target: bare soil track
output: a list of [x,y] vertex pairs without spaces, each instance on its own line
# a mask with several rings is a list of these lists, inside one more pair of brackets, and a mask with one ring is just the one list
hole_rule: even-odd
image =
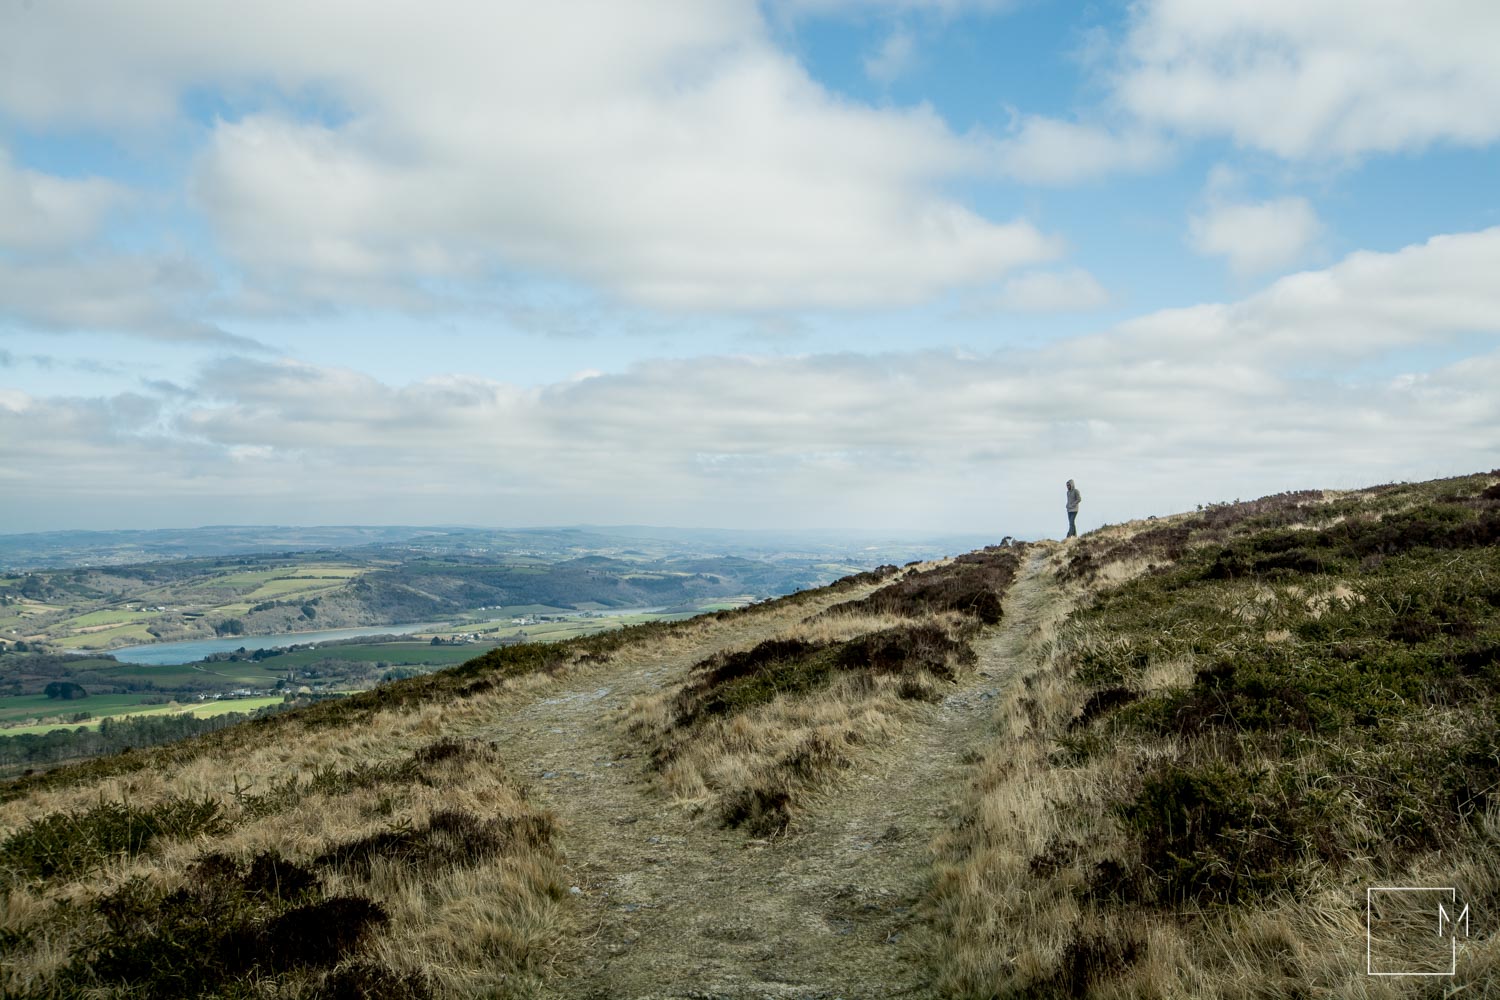
[[950,688],[940,704],[923,706],[895,740],[868,754],[840,783],[818,797],[786,836],[758,842],[671,802],[653,783],[648,761],[620,724],[630,699],[682,681],[691,665],[726,645],[742,649],[850,594],[766,613],[668,658],[629,650],[610,663],[564,676],[532,700],[474,733],[499,742],[508,762],[532,787],[532,799],[558,816],[567,878],[583,912],[577,947],[549,981],[550,997],[672,999],[935,997],[924,951],[933,945],[918,909],[931,879],[931,844],[964,796],[975,762],[992,739],[991,707],[997,694],[1018,675],[1017,653],[1028,631],[1049,611],[1039,578],[1041,550],[1036,551],[1005,599],[1005,619],[977,639],[978,669]]

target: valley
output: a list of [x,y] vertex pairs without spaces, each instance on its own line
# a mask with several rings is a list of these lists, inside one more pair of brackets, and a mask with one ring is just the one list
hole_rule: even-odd
[[[666,1000],[779,998],[1258,997],[1416,998],[1433,994],[1420,979],[1370,981],[1369,955],[1413,969],[1440,958],[1403,910],[1367,910],[1365,886],[1445,884],[1477,915],[1500,907],[1496,641],[1500,638],[1500,472],[1351,491],[1307,490],[1104,527],[1067,542],[1016,543],[849,575],[831,584],[736,608],[547,642],[511,643],[442,668],[182,740],[46,770],[0,784],[0,926],[13,958],[0,985],[10,996],[360,996],[402,1000],[473,997]],[[1500,940],[1479,921],[1453,948],[1453,989],[1487,997]],[[274,659],[225,661],[225,673],[262,667]],[[206,974],[198,955],[225,956]]]

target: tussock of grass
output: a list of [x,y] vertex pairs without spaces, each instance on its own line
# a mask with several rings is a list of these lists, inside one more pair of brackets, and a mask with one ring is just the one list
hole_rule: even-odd
[[[970,643],[981,623],[999,621],[1001,598],[1018,570],[1021,547],[1007,546],[956,559],[928,569],[914,568],[863,598],[837,605],[748,649],[723,651],[697,664],[686,682],[673,691],[636,701],[631,710],[631,730],[647,740],[666,791],[708,812],[720,822],[762,837],[785,832],[808,797],[855,765],[861,754],[887,740],[913,712],[912,703],[941,700],[943,687],[976,662]],[[871,582],[891,579],[897,571],[886,567]]]
[[54,813],[35,820],[0,843],[0,874],[13,883],[29,880],[71,879],[99,869],[109,860],[135,857],[160,838],[221,834],[227,826],[217,802],[170,799],[149,807],[135,806],[125,802],[103,802],[87,810],[73,813]]
[[[1272,995],[1407,996],[1413,985],[1364,977],[1363,890],[1368,885],[1455,885],[1475,911],[1500,904],[1494,859],[1500,786],[1500,507],[1490,476],[1336,495],[1290,494],[1085,537],[1054,559],[1058,579],[1082,606],[1051,640],[1032,643],[1030,673],[998,710],[1002,741],[988,757],[965,823],[947,838],[932,910],[955,944],[939,963],[944,987],[959,996],[1235,997]],[[1500,947],[1485,938],[1468,941],[1459,982],[1483,983],[1480,973],[1500,961]]]
[[398,863],[418,872],[433,872],[446,867],[473,864],[509,853],[516,845],[533,849],[549,846],[554,830],[550,816],[534,814],[483,819],[463,810],[449,809],[433,813],[421,827],[385,830],[337,845],[313,860],[315,864],[333,866],[367,878],[377,859]]
[[117,995],[191,997],[246,994],[252,983],[274,975],[302,985],[320,981],[319,970],[335,967],[389,919],[381,905],[365,897],[325,894],[317,876],[306,868],[272,854],[259,855],[247,869],[225,855],[209,853],[188,869],[181,885],[173,887],[156,878],[138,877],[91,901],[80,918],[72,960],[31,995],[75,995],[87,991]]
[[[181,799],[167,796],[145,812],[158,819],[150,863],[130,858],[146,849],[90,853],[99,860],[54,871],[52,882],[89,875],[59,895],[17,884],[5,899],[3,930],[13,959],[0,976],[0,996],[38,997],[93,991],[102,996],[248,996],[271,986],[279,995],[420,998],[442,995],[510,994],[551,961],[572,923],[557,876],[552,817],[525,804],[524,792],[507,779],[495,748],[487,742],[442,737],[419,744],[401,757],[371,760],[361,753],[376,746],[344,737],[341,759],[271,783],[266,792],[222,797],[199,810],[215,823],[183,822]],[[43,834],[78,816],[59,812],[19,831],[6,844],[51,843]],[[434,968],[426,956],[444,953],[495,971],[481,975],[463,964]],[[83,818],[119,826],[118,810]],[[198,774],[190,770],[177,780],[190,786]]]
[[921,618],[955,612],[972,617],[985,624],[999,623],[1002,613],[1001,598],[1019,571],[1019,546],[994,546],[959,556],[943,565],[925,570],[914,570],[863,598],[834,606],[823,612],[823,616],[846,614],[882,614]]

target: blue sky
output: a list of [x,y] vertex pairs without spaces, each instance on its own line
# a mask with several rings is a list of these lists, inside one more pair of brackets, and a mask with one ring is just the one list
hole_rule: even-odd
[[623,523],[1055,535],[1063,479],[1080,481],[1086,525],[1292,488],[1343,487],[1500,466],[1500,152],[1500,9],[1488,2],[1229,2],[1047,3],[1018,0],[753,0],[365,5],[346,0],[254,5],[154,0],[105,8],[68,2],[0,7],[0,531],[244,523]]

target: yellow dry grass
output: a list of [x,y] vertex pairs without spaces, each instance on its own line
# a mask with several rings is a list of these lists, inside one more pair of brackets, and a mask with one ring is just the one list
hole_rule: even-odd
[[[667,759],[658,772],[658,784],[678,806],[723,817],[739,797],[785,798],[787,817],[795,818],[799,802],[840,777],[856,755],[876,751],[898,734],[922,700],[939,700],[941,681],[922,670],[898,677],[860,672],[844,673],[819,690],[777,697],[750,710],[701,722],[686,732],[676,728],[672,705],[687,684],[680,684],[632,701],[624,719],[627,729]],[[765,638],[822,643],[842,642],[864,635],[911,624],[912,619],[896,615],[856,613],[792,618]],[[929,619],[952,632],[963,627],[957,614]],[[909,566],[902,574],[949,564],[952,558]]]
[[[1018,651],[1021,679],[995,708],[996,735],[957,828],[937,842],[937,878],[929,905],[944,942],[934,962],[942,992],[957,997],[1084,995],[1115,1000],[1162,1000],[1182,997],[1233,1000],[1278,996],[1322,996],[1368,1000],[1440,994],[1431,980],[1366,976],[1364,885],[1459,885],[1466,899],[1500,895],[1500,807],[1489,807],[1482,842],[1458,853],[1431,851],[1398,872],[1382,870],[1373,858],[1351,854],[1341,869],[1319,871],[1299,895],[1272,897],[1254,906],[1152,910],[1102,900],[1088,891],[1095,863],[1131,855],[1128,839],[1106,807],[1113,791],[1133,781],[1157,759],[1178,756],[1177,738],[1112,736],[1108,753],[1088,754],[1080,764],[1058,744],[1087,692],[1073,680],[1071,662],[1083,651],[1103,649],[1116,640],[1068,621],[1035,631]],[[1290,614],[1317,617],[1334,604],[1349,608],[1366,600],[1354,586],[1340,582],[1321,590],[1256,584],[1237,592],[1219,611],[1278,642],[1293,639],[1282,623]],[[1071,543],[1056,545],[1043,563],[1054,577],[1052,598],[1063,607],[1087,606],[1097,595],[1146,571],[1150,560],[1135,557],[1105,564],[1085,583],[1059,577],[1073,552]],[[1500,996],[1500,940],[1471,940],[1460,953],[1458,983],[1470,984],[1462,996]],[[1130,686],[1141,693],[1190,684],[1199,664],[1189,657],[1154,660]],[[1067,969],[1082,949],[1095,948],[1090,958],[1105,963],[1133,944],[1133,956],[1097,979],[1072,979]],[[1160,521],[1112,526],[1093,535],[1118,543]]]
[[[338,845],[393,829],[420,828],[435,812],[458,809],[481,818],[534,816],[523,789],[493,761],[478,759],[443,760],[425,769],[423,782],[382,782],[341,792],[303,794],[283,810],[257,816],[248,806],[252,798],[291,780],[305,785],[320,771],[353,771],[363,766],[392,764],[445,734],[459,730],[538,684],[525,677],[469,699],[402,712],[379,713],[366,727],[314,730],[286,727],[274,743],[250,744],[226,758],[200,757],[164,771],[145,771],[42,792],[0,806],[0,840],[43,814],[83,811],[104,801],[149,806],[174,798],[216,801],[230,823],[223,836],[164,840],[134,860],[109,862],[80,879],[33,887],[15,886],[0,896],[0,928],[12,933],[26,932],[25,944],[8,955],[0,992],[42,983],[70,961],[88,921],[62,919],[59,903],[81,910],[135,878],[171,889],[184,883],[189,866],[208,849],[245,862],[264,850],[304,862]],[[413,873],[377,863],[368,880],[335,874],[324,878],[328,892],[350,891],[384,905],[391,918],[363,950],[394,969],[422,971],[445,996],[523,995],[556,954],[572,923],[551,847],[519,845],[500,858],[439,873]],[[284,984],[295,996],[295,979]]]
[[[326,792],[306,791],[315,777],[397,764],[437,739],[468,734],[542,696],[565,676],[576,680],[619,667],[700,655],[750,630],[784,628],[817,641],[889,624],[885,619],[854,618],[799,625],[810,611],[793,604],[751,609],[733,618],[706,616],[600,658],[571,654],[562,670],[500,679],[490,691],[378,713],[357,725],[312,727],[294,718],[280,719],[272,740],[246,728],[229,747],[154,768],[39,789],[0,805],[0,841],[48,814],[84,812],[104,802],[147,808],[178,799],[215,802],[229,822],[225,835],[158,840],[139,858],[108,860],[82,877],[0,888],[0,930],[21,942],[6,955],[0,993],[31,991],[69,964],[98,922],[87,915],[94,902],[136,879],[169,891],[187,884],[189,867],[207,851],[221,852],[243,864],[265,850],[305,863],[335,847],[390,830],[419,829],[438,811],[459,810],[481,818],[539,816],[520,785],[493,760],[451,759],[425,768],[422,781],[390,781]],[[377,859],[366,877],[324,868],[325,893],[349,892],[378,902],[391,917],[361,948],[361,955],[399,972],[419,972],[441,997],[532,996],[575,927],[574,906],[559,881],[559,860],[551,846],[518,844],[501,856],[446,870],[415,872]],[[815,734],[842,740],[850,727],[874,735],[886,723],[875,713],[849,717],[833,702],[803,707],[761,730],[754,725],[734,737],[743,751],[766,754]],[[265,984],[283,998],[309,995],[312,980],[293,977]],[[291,785],[304,790],[270,813],[255,807],[255,799]]]

